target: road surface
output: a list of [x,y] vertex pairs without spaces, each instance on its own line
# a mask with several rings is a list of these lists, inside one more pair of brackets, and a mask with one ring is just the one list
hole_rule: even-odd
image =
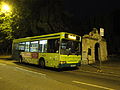
[[37,66],[35,65],[25,64],[21,64],[15,61],[9,60],[4,60],[0,59],[0,90],[119,90],[120,86],[120,76],[116,76],[108,74],[101,73],[87,72],[82,71],[79,69],[66,69],[60,72],[56,71],[56,70],[51,68],[41,69]]

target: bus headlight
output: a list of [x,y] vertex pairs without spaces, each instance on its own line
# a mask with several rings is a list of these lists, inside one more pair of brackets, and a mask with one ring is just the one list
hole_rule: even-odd
[[66,61],[60,61],[60,64],[66,64]]

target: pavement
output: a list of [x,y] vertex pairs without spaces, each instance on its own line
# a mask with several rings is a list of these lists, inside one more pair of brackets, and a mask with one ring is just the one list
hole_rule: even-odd
[[[92,64],[86,65],[81,65],[80,67],[80,71],[84,72],[97,73],[102,74],[106,74],[107,75],[108,74],[113,76],[117,76],[120,77],[120,56],[110,56],[108,60],[109,61],[101,62],[101,64],[99,63]],[[0,56],[0,59],[3,59],[11,62],[6,62],[7,65],[8,64],[15,61],[16,60],[12,60],[11,57],[12,56]],[[1,63],[5,63],[4,61],[0,60]]]
[[120,77],[120,56],[111,56],[107,61],[103,62],[102,61],[100,65],[100,63],[96,63],[87,65],[81,65],[80,70],[83,71],[87,72],[96,73],[107,74]]

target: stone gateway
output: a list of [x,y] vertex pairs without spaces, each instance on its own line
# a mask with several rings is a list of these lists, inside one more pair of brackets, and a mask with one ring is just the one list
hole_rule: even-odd
[[107,54],[108,56],[107,49],[107,45],[106,41],[103,37],[102,38],[98,32],[98,30],[94,28],[93,31],[91,31],[88,35],[84,35],[82,39],[82,64],[91,64],[97,62],[99,62],[101,60],[102,61],[106,61],[107,59]]

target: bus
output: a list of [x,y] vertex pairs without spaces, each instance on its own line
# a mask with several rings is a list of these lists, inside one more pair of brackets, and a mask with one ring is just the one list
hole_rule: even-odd
[[64,32],[58,32],[60,33],[56,33],[50,34],[37,36],[22,38],[18,39],[14,39],[12,45],[12,57],[17,60],[21,63],[23,62],[25,63],[36,64],[40,66],[41,68],[48,67],[58,68],[71,67],[79,67],[81,64],[81,36],[75,34]]

